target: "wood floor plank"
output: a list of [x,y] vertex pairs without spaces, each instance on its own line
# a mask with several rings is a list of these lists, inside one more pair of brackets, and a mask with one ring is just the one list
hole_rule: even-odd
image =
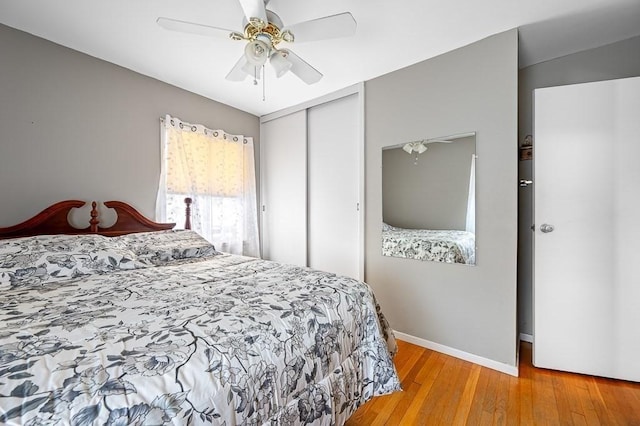
[[[554,389],[556,393],[556,399],[561,398],[561,394],[565,396],[570,417],[574,423],[582,424],[586,422],[583,406],[580,400],[579,391],[579,387],[575,384],[579,383],[573,379],[575,375],[567,373],[558,373],[558,377],[554,377]],[[561,420],[563,417],[561,414]]]
[[450,423],[453,425],[463,425],[467,424],[469,413],[474,399],[481,370],[481,366],[474,364],[470,369],[470,373],[466,381],[453,421]]
[[620,382],[612,379],[601,378],[597,377],[594,382],[598,389],[610,416],[617,424],[624,425],[629,425],[633,423],[633,418],[625,414],[634,411],[640,411],[640,406],[631,403],[631,397],[627,393],[627,387],[625,382],[620,386]]
[[398,355],[403,352],[408,352],[405,363],[401,365],[396,359],[396,369],[401,380],[404,391],[395,393],[384,398],[384,404],[380,406],[377,417],[368,425],[375,426],[382,426],[386,424],[399,405],[409,396],[413,397],[413,394],[406,392],[407,388],[411,386],[417,390],[419,386],[411,380],[424,366],[428,359],[434,352],[426,349],[418,350],[405,346],[409,343],[401,342],[406,344],[399,347]]
[[453,417],[452,415],[458,404],[462,389],[459,382],[462,375],[465,381],[468,376],[469,368],[463,361],[451,357],[447,357],[445,364],[435,383],[431,393],[434,400],[434,405],[427,404],[423,404],[419,414],[421,418],[430,418],[433,423],[438,424],[451,424]]
[[397,370],[402,379],[403,392],[375,398],[364,405],[347,421],[346,426],[445,425],[580,425],[640,425],[640,383],[628,382],[536,368],[531,364],[531,344],[521,343],[519,377],[514,377],[404,342],[399,342],[399,351],[395,361]]
[[427,363],[423,369],[426,373],[425,375],[420,375],[422,381],[421,385],[416,394],[415,398],[409,406],[401,420],[401,424],[419,424],[419,419],[424,419],[425,417],[419,415],[425,402],[435,404],[435,398],[427,398],[436,380],[446,361],[446,356],[437,353],[430,357]]
[[411,369],[417,360],[416,357],[419,358],[423,351],[413,349],[407,342],[398,341],[398,351],[395,357],[394,362],[396,364],[396,368],[399,374],[401,370]]
[[614,425],[624,425],[624,423],[620,423],[616,418],[616,413],[609,409],[606,404],[596,381],[594,377],[588,377],[586,381],[590,399],[601,423],[601,424]]
[[552,375],[551,380],[558,413],[558,418],[561,425],[573,424],[573,419],[571,405],[569,398],[571,394],[570,390],[566,388],[562,373]]
[[405,397],[404,392],[397,392],[389,396],[386,400],[386,404],[379,410],[377,415],[374,421],[369,424],[372,426],[382,426],[386,424],[389,419],[396,408],[401,402]]
[[507,406],[509,398],[509,376],[505,374],[499,374],[499,381],[497,384],[495,404],[495,408],[493,414],[493,425],[507,425],[508,421],[507,416]]
[[431,351],[428,358],[422,366],[415,365],[420,368],[413,377],[413,380],[415,383],[422,384],[432,381],[434,378],[433,373],[431,370],[431,365],[434,363],[444,363],[445,357],[444,355],[434,351]]
[[519,417],[520,424],[534,424],[533,411],[532,386],[532,370],[533,368],[531,362],[531,348],[530,345],[521,347],[520,356],[520,364],[518,382],[518,391],[520,418]]
[[519,392],[519,382],[517,377],[510,376],[508,384],[509,388],[508,396],[507,411],[506,417],[509,425],[514,423],[514,421],[520,423],[521,415],[520,411],[521,407],[519,400],[520,393]]
[[[415,399],[417,393],[421,386],[415,382],[411,382],[408,386],[404,387],[403,396],[391,413],[386,422],[385,425],[401,425],[401,420],[404,416],[408,408]],[[353,426],[360,425],[366,425],[363,423],[358,424],[354,424]]]
[[480,374],[486,374],[488,382],[484,396],[482,406],[482,424],[493,423],[493,418],[496,408],[496,402],[498,394],[498,383],[501,373],[494,370],[487,369]]
[[488,382],[489,378],[486,373],[486,369],[481,368],[473,400],[469,410],[469,414],[467,418],[467,424],[481,424],[480,422],[482,417],[483,409],[484,397],[487,390]]
[[583,415],[573,412],[572,413],[572,424],[575,426],[586,426],[587,424],[585,417]]
[[461,407],[463,400],[466,385],[470,380],[474,365],[471,363],[457,359],[456,362],[456,367],[460,370],[454,382],[452,379],[447,395],[446,405],[444,405],[442,414],[440,415],[441,423],[449,425],[453,424],[456,416],[459,411],[465,412]]
[[534,420],[535,424],[548,425],[559,425],[560,423],[553,385],[552,377],[552,373],[547,370],[540,370],[533,375],[532,386],[532,397]]
[[396,368],[401,381],[405,379],[416,365],[421,369],[423,364],[418,362],[424,357],[428,358],[431,352],[430,350],[428,354],[426,349],[422,348],[422,350],[412,350],[409,348],[404,349],[400,349],[398,355],[402,353],[407,353],[406,360],[402,363],[398,363],[399,367]]
[[588,425],[593,426],[601,425],[602,423],[598,415],[598,412],[595,407],[591,396],[589,392],[588,387],[582,386],[587,384],[582,381],[581,380],[579,384],[576,388],[579,399],[582,406],[582,412]]

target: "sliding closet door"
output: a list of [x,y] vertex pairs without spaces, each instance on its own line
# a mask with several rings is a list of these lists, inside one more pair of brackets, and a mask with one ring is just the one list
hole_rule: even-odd
[[295,112],[277,112],[261,118],[261,153],[262,255],[266,259],[309,267],[361,279],[363,278],[363,219],[362,198],[364,193],[363,178],[363,160],[364,146],[363,137],[362,86],[355,86],[300,106]]
[[280,262],[303,266],[307,266],[307,217],[306,180],[307,168],[306,137],[307,133],[306,112],[303,110],[263,123],[261,127],[261,186],[262,238],[263,258]]
[[361,278],[360,257],[360,187],[362,171],[360,165],[362,149],[360,131],[361,125],[359,95],[353,94],[308,109],[308,261],[310,267],[356,278]]

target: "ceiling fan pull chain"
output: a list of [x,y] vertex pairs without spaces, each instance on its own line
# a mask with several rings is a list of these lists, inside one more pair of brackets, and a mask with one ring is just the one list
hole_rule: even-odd
[[265,90],[266,82],[265,67],[266,66],[262,65],[262,72],[263,90],[263,102],[266,101]]

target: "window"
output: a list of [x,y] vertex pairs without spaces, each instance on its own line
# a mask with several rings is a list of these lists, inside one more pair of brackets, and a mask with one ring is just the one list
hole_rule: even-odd
[[221,130],[212,130],[200,125],[186,123],[174,117],[166,116],[162,124],[162,162],[157,204],[157,220],[175,222],[181,227],[184,223],[184,197],[193,198],[191,221],[193,229],[214,244],[219,251],[252,256],[259,256],[253,138],[237,135],[230,135]]

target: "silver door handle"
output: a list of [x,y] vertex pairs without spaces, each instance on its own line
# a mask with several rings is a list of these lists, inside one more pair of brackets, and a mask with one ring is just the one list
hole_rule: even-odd
[[549,224],[542,224],[540,227],[540,231],[544,233],[549,233],[554,231],[554,226]]

